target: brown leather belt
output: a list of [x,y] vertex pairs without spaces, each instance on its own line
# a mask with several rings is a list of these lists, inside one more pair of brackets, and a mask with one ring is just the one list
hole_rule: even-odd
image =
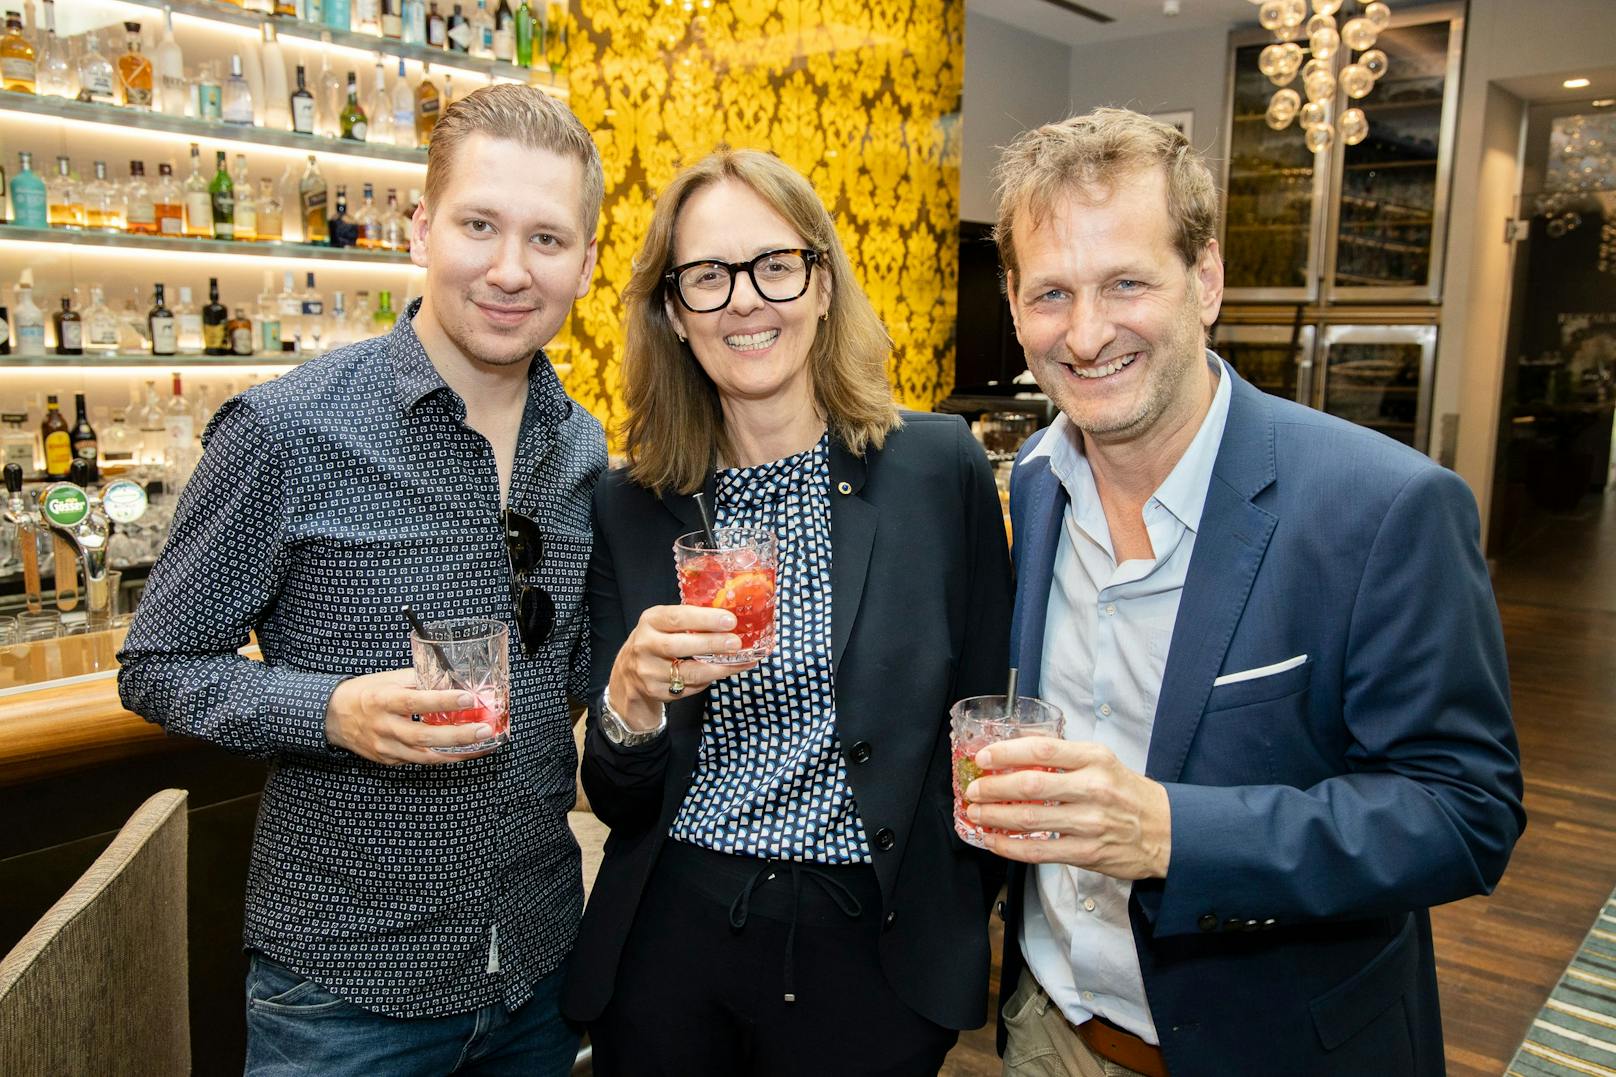
[[1098,1017],[1072,1027],[1077,1035],[1092,1052],[1112,1062],[1149,1077],[1169,1077],[1160,1048]]

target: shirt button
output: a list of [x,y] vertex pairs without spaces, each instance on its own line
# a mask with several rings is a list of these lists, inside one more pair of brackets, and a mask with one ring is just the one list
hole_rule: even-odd
[[1197,919],[1197,925],[1200,930],[1204,932],[1210,932],[1216,930],[1219,925],[1219,919],[1215,913],[1207,912],[1200,915]]
[[1105,613],[1109,616],[1114,616],[1116,612],[1116,607],[1114,603],[1110,604],[1107,604],[1105,608]]
[[1109,717],[1112,713],[1112,710],[1108,704],[1102,704],[1099,710],[1101,715]]
[[1096,903],[1093,898],[1085,898],[1083,902],[1083,908],[1088,912],[1094,912],[1096,908]]
[[1095,998],[1094,992],[1086,990],[1080,994],[1084,1002],[1093,1002]]

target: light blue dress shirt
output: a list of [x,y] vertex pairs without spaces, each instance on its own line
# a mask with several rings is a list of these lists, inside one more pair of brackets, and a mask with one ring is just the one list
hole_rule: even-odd
[[[1065,714],[1065,739],[1103,743],[1129,768],[1143,774],[1170,643],[1196,536],[1228,414],[1231,389],[1220,360],[1209,352],[1208,364],[1219,379],[1211,407],[1185,453],[1142,509],[1155,560],[1117,561],[1080,432],[1063,413],[1024,463],[1044,456],[1069,495],[1056,557],[1044,639],[1041,695]],[[1021,944],[1024,957],[1040,984],[1070,1021],[1079,1025],[1097,1014],[1153,1044],[1159,1042],[1145,993],[1128,914],[1132,882],[1065,865],[1037,865],[1029,879]]]

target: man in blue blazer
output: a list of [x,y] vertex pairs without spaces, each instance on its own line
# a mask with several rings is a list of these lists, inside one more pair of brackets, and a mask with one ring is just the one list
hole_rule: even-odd
[[1065,739],[1029,738],[986,748],[968,797],[994,851],[1013,861],[1002,984],[1001,1041],[1007,1075],[1438,1075],[1445,1072],[1428,907],[1493,888],[1525,823],[1500,624],[1479,546],[1476,506],[1464,482],[1418,453],[1367,430],[1257,391],[1203,345],[1221,304],[1223,277],[1216,236],[1217,194],[1208,169],[1176,130],[1134,113],[1107,109],[1024,133],[1000,163],[999,241],[1016,328],[1033,373],[1062,414],[1021,452],[1011,502],[1017,582],[1012,648],[1025,691],[1055,703],[1066,715]]

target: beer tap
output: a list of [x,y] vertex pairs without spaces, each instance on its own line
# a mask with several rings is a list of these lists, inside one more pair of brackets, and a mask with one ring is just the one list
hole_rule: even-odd
[[65,612],[74,609],[79,601],[78,568],[83,568],[88,617],[92,626],[104,623],[110,615],[110,597],[107,588],[107,548],[116,522],[130,522],[145,513],[146,493],[137,483],[116,479],[97,494],[82,485],[89,474],[88,461],[74,460],[70,468],[70,481],[52,484],[41,494],[39,516],[56,539],[57,606]]
[[40,612],[43,608],[37,540],[41,525],[39,514],[31,509],[23,492],[23,472],[19,465],[12,463],[4,466],[4,479],[7,495],[4,513],[5,520],[16,528],[17,541],[23,572],[26,608],[31,613]]

